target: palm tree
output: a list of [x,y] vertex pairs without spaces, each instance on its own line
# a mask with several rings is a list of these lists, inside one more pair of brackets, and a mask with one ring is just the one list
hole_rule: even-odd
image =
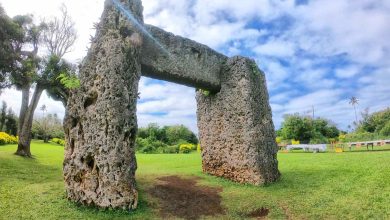
[[45,118],[45,113],[47,109],[46,105],[45,104],[41,106],[40,109],[41,110],[43,114],[43,118]]
[[357,117],[356,106],[357,105],[359,101],[356,97],[352,96],[349,102],[349,104],[351,104],[354,108],[355,116],[355,120],[356,120],[355,122],[357,126],[358,121]]
[[45,113],[47,110],[47,109],[46,105],[42,105],[40,108],[41,112],[42,110],[43,116],[42,120],[43,124],[43,139],[46,144],[48,142],[47,129],[47,123],[45,115]]

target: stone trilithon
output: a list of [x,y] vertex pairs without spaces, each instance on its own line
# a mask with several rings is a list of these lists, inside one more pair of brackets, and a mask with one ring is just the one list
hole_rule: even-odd
[[264,74],[258,68],[254,61],[243,57],[230,58],[218,53],[206,46],[185,38],[179,37],[153,26],[143,24],[142,5],[141,0],[107,0],[103,14],[87,56],[81,65],[80,73],[81,87],[71,92],[68,102],[64,122],[66,141],[64,165],[63,169],[67,195],[70,200],[87,205],[128,209],[136,209],[138,197],[135,181],[135,173],[137,166],[135,155],[135,139],[137,131],[136,105],[138,94],[138,83],[141,75],[169,81],[197,88],[197,113],[200,143],[202,148],[202,166],[204,172],[229,179],[236,182],[260,185],[276,181],[280,177],[276,156],[277,150],[271,112]]

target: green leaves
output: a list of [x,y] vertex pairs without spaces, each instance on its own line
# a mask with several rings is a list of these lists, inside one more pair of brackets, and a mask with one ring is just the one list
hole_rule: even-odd
[[298,114],[294,114],[292,115],[286,115],[280,131],[278,131],[278,136],[281,136],[284,140],[288,140],[293,139],[303,141],[309,141],[315,143],[323,143],[327,142],[327,139],[333,138],[337,138],[340,132],[336,126],[326,119],[318,118],[313,119],[309,117],[302,116]]
[[76,75],[69,75],[65,73],[62,73],[56,78],[60,80],[61,84],[65,86],[66,88],[71,89],[75,89],[80,87],[80,81]]
[[207,97],[208,96],[210,95],[210,91],[201,89],[199,89],[203,95]]

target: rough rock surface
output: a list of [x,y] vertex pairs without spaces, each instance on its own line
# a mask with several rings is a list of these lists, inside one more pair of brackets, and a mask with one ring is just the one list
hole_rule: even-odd
[[[138,195],[135,186],[135,172],[137,168],[135,154],[135,138],[137,129],[136,104],[141,68],[139,57],[142,40],[141,36],[127,20],[108,0],[100,23],[97,28],[97,33],[86,58],[83,62],[80,70],[81,88],[71,94],[68,102],[64,125],[66,140],[65,157],[63,169],[67,195],[69,199],[83,204],[117,208],[130,209],[136,208]],[[142,23],[142,6],[140,0],[127,1],[127,7],[131,9],[136,18]]]
[[[137,130],[136,103],[138,95],[138,84],[142,69],[144,75],[204,89],[197,91],[198,123],[203,160],[202,165],[205,172],[230,179],[234,181],[259,185],[277,180],[279,176],[278,165],[276,157],[277,147],[275,141],[275,137],[264,74],[259,70],[254,61],[241,57],[227,58],[205,46],[184,38],[173,35],[153,26],[144,27],[161,43],[154,42],[148,34],[142,33],[143,25],[141,0],[107,0],[100,24],[97,27],[97,32],[87,56],[81,66],[80,73],[81,87],[71,93],[67,106],[64,124],[66,143],[63,170],[67,195],[69,199],[83,204],[96,206],[129,209],[136,209],[138,197],[135,180],[135,173],[137,166],[135,156],[135,139]],[[120,7],[114,7],[113,2],[120,2],[128,8],[139,22],[138,26],[128,20],[129,13],[119,13]]]
[[183,37],[178,36],[151,25],[145,25],[148,32],[153,36],[154,40],[145,37],[145,42],[143,45],[141,57],[142,73],[145,76],[173,82],[197,88],[205,89],[211,91],[219,91],[220,87],[220,74],[222,66],[227,61],[227,57],[219,53],[204,45]]
[[277,150],[271,112],[264,74],[258,68],[255,62],[247,58],[239,57],[234,57],[229,59],[225,66],[221,75],[221,89],[219,93],[206,93],[200,90],[197,91],[197,104],[198,108],[197,113],[200,142],[202,149],[202,164],[204,172],[217,176],[224,177],[237,182],[260,185],[276,181],[279,177],[278,164],[276,156]]

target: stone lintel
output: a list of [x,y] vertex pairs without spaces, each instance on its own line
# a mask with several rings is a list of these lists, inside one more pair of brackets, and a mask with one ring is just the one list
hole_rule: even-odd
[[149,77],[172,82],[206,90],[217,92],[220,90],[220,76],[221,70],[228,58],[206,46],[189,39],[172,34],[152,25],[145,25],[145,27],[155,40],[152,40],[150,37],[144,36],[144,41],[142,49],[141,61],[142,69],[142,75]]

